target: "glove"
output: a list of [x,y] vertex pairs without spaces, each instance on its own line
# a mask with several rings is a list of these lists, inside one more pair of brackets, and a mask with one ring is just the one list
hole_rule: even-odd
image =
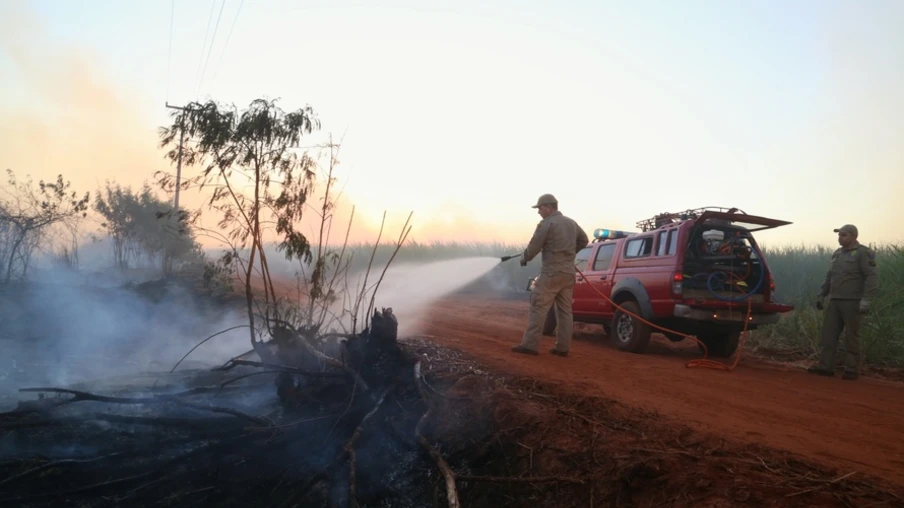
[[870,301],[867,299],[861,299],[859,305],[859,311],[862,315],[867,313],[869,309]]
[[816,307],[819,311],[824,309],[824,296],[820,295],[817,295],[816,306]]
[[525,254],[522,254],[519,261],[520,265],[520,266],[524,267],[527,265],[527,261],[524,255]]

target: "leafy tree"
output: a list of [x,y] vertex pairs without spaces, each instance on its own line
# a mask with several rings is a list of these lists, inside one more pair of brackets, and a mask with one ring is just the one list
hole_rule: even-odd
[[121,270],[127,269],[130,263],[144,258],[153,263],[159,262],[163,271],[167,273],[171,270],[173,262],[192,258],[198,250],[190,224],[184,220],[184,216],[176,214],[173,205],[156,197],[146,183],[139,192],[134,192],[128,187],[124,188],[107,182],[106,187],[95,197],[94,208],[104,219],[102,226],[111,238],[115,264]]
[[70,182],[64,180],[59,174],[55,182],[48,183],[40,180],[36,188],[30,178],[23,182],[17,180],[12,170],[7,169],[8,186],[0,189],[0,273],[5,283],[9,282],[16,272],[21,279],[26,276],[32,254],[55,226],[69,224],[80,218],[85,218],[89,200],[89,192],[79,199],[76,192],[70,190]]
[[[168,149],[166,156],[175,163],[181,155],[183,166],[200,167],[201,173],[182,182],[182,191],[192,187],[212,189],[207,206],[221,215],[219,226],[238,251],[250,248],[249,257],[242,267],[252,344],[256,346],[254,319],[255,302],[252,287],[252,276],[257,272],[262,280],[264,300],[264,318],[269,328],[277,300],[264,247],[265,232],[271,228],[280,238],[278,246],[288,258],[310,263],[313,258],[309,241],[296,227],[314,186],[316,163],[306,152],[300,154],[297,149],[303,137],[321,127],[310,105],[292,112],[285,112],[272,101],[260,99],[251,102],[248,108],[240,112],[233,106],[221,106],[212,101],[190,104],[183,110],[175,110],[172,114],[172,126],[160,128],[161,147]],[[159,182],[164,189],[174,190],[175,184],[171,175],[158,173]],[[185,141],[180,155],[179,140],[184,128]]]

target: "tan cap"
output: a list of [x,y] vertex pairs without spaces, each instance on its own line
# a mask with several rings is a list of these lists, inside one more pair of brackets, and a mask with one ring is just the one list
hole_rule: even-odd
[[557,204],[557,199],[551,194],[542,194],[538,199],[536,205],[532,206],[532,208],[538,208],[542,205]]
[[844,232],[856,237],[858,236],[858,230],[856,226],[850,224],[846,224],[841,227],[833,230],[837,233],[840,232]]

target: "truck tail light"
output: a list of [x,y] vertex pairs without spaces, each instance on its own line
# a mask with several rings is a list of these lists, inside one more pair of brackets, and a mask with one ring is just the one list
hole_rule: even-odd
[[676,272],[673,274],[672,285],[671,283],[672,289],[672,293],[677,296],[680,296],[682,293],[682,288],[683,274],[680,272]]
[[776,286],[773,277],[770,272],[767,277],[768,287],[769,289],[767,301],[770,303],[774,303],[774,298]]

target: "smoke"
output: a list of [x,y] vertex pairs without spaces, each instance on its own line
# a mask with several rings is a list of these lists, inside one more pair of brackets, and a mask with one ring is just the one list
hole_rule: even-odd
[[[390,266],[378,288],[374,304],[375,308],[391,307],[399,322],[399,337],[418,332],[431,306],[438,300],[465,287],[489,273],[500,261],[498,257],[470,257],[420,264],[409,263]],[[363,283],[363,272],[349,277],[357,288]],[[368,280],[368,287],[372,286],[380,276],[372,272]],[[361,305],[369,304],[369,300]]]
[[[43,271],[40,278],[27,284],[18,284],[0,288],[0,347],[4,348],[0,362],[0,397],[10,397],[19,387],[41,385],[63,386],[118,376],[142,377],[141,373],[168,372],[193,346],[212,334],[247,322],[241,312],[213,301],[208,302],[192,294],[188,289],[172,284],[154,283],[138,286],[105,286],[78,279],[70,272],[61,269],[54,271]],[[179,366],[179,370],[219,365],[250,348],[248,328],[239,328],[212,339],[196,350]]]
[[148,123],[136,106],[144,101],[118,93],[113,78],[101,71],[97,56],[76,46],[58,43],[27,8],[3,5],[0,17],[0,63],[7,78],[4,97],[0,99],[0,114],[5,119],[0,125],[0,167],[13,169],[17,175],[31,174],[36,179],[51,179],[61,172],[79,193],[93,191],[101,181],[113,175],[123,184],[135,186],[167,166],[156,146],[155,126]]

